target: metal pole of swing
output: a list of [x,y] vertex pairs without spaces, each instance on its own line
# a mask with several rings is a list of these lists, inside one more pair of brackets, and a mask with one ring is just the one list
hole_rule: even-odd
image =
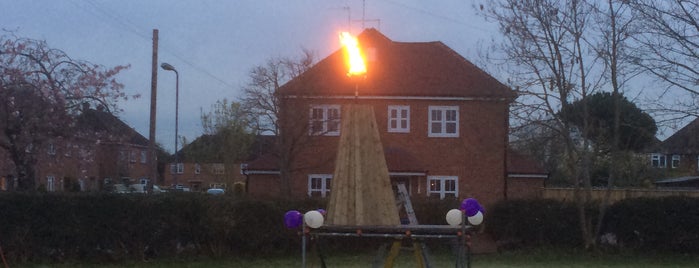
[[305,268],[306,268],[306,225],[304,220],[302,223],[301,231],[302,239],[302,267]]

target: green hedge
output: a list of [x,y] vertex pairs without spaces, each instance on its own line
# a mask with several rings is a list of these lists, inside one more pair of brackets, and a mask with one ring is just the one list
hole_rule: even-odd
[[624,200],[614,204],[610,209],[605,223],[604,233],[614,234],[617,238],[618,242],[625,247],[646,250],[673,251],[687,253],[699,253],[699,199],[684,197],[667,197],[665,198],[644,198]]
[[[631,250],[694,253],[699,252],[699,199],[686,197],[669,197],[667,198],[648,198],[628,199],[613,204],[608,208],[601,233],[607,239],[600,246]],[[582,245],[576,205],[571,202],[564,202],[553,200],[538,199],[534,200],[516,200],[499,202],[486,213],[486,229],[496,240],[501,248],[544,247],[578,247]],[[586,208],[592,224],[597,222],[598,207],[594,204]]]
[[[6,258],[12,262],[44,261],[57,262],[75,260],[101,262],[163,258],[258,256],[297,253],[301,246],[298,230],[287,230],[283,224],[283,214],[292,209],[303,211],[326,207],[326,199],[310,199],[299,201],[277,200],[254,200],[226,195],[214,196],[197,193],[183,193],[152,195],[2,193],[0,197],[0,244]],[[663,199],[635,199],[618,202],[609,208],[603,232],[613,234],[617,239],[618,245],[635,249],[680,250],[686,252],[699,252],[699,199],[685,198],[667,198]],[[484,227],[501,245],[514,247],[533,246],[562,246],[575,247],[581,245],[575,204],[550,200],[517,200],[501,202],[486,210]],[[445,215],[448,210],[459,206],[459,199],[439,200],[413,197],[412,203],[420,224],[446,224]],[[365,239],[325,239],[321,248],[326,251],[339,250],[343,251],[375,249],[381,242]],[[592,207],[589,212],[593,213],[597,210]]]
[[487,229],[501,246],[505,248],[512,247],[562,246],[580,245],[581,239],[576,207],[574,203],[543,199],[534,200],[517,200],[500,202],[491,208],[486,215],[486,220]]
[[229,196],[213,196],[195,193],[185,193],[153,195],[17,194],[0,194],[0,245],[8,259],[15,262],[38,261],[60,261],[76,259],[102,262],[107,261],[140,260],[154,257],[249,256],[272,254],[300,249],[300,240],[295,230],[286,230],[283,224],[283,213],[290,209],[308,210],[321,207],[323,200],[308,200],[296,202],[276,201],[259,201]]

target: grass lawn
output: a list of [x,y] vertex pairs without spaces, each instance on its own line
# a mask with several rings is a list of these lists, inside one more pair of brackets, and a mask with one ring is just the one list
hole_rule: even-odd
[[[539,250],[541,251],[513,252],[473,256],[471,260],[472,268],[513,268],[570,267],[568,268],[597,267],[632,268],[640,267],[657,268],[680,267],[699,267],[699,255],[651,255],[629,254],[611,254],[579,252],[557,252]],[[146,262],[114,264],[78,264],[74,263],[62,264],[43,264],[9,265],[14,268],[37,268],[100,267],[111,268],[122,267],[145,268],[223,268],[236,267],[259,268],[294,267],[301,267],[301,259],[300,254],[296,256],[276,257],[251,259],[207,260],[193,261],[183,261],[161,260]],[[375,255],[369,254],[356,255],[336,254],[325,257],[327,267],[332,268],[338,267],[347,268],[370,267]],[[454,267],[454,257],[448,253],[437,253],[431,255],[431,263],[433,267]],[[398,258],[394,267],[416,267],[411,253],[403,252]],[[308,267],[321,267],[319,260],[316,256],[309,256]]]

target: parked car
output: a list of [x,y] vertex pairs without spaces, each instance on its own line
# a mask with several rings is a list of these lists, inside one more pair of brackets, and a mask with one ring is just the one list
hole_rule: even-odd
[[183,185],[176,185],[174,188],[175,191],[189,192],[191,191],[190,188]]
[[207,194],[216,195],[220,195],[225,193],[225,191],[224,189],[216,188],[211,188],[206,191]]

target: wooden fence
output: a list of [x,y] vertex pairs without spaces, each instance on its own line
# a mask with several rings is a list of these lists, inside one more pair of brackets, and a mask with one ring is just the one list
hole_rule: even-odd
[[[607,192],[607,191],[611,191],[610,196],[610,202],[613,203],[625,199],[643,197],[657,197],[678,196],[699,197],[699,190],[695,189],[691,190],[677,189],[613,189],[609,190],[605,189],[592,189],[592,196],[593,200],[602,200]],[[574,201],[574,188],[542,188],[541,197],[565,201]]]

